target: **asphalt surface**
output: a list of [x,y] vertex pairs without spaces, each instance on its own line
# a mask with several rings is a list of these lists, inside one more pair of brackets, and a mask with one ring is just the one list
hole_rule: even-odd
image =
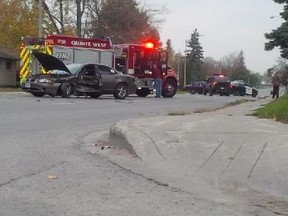
[[256,109],[270,102],[272,98],[268,97],[262,99],[258,98],[252,101],[210,112],[202,112],[203,110],[188,115],[164,116],[120,121],[111,127],[109,138],[106,143],[104,138],[98,140],[98,144],[89,150],[104,154],[119,165],[147,177],[160,185],[191,193],[202,198],[231,207],[244,215],[270,215],[288,215],[288,191],[287,182],[288,178],[287,161],[288,147],[287,143],[288,137],[287,131],[288,125],[271,120],[259,118],[249,115]]

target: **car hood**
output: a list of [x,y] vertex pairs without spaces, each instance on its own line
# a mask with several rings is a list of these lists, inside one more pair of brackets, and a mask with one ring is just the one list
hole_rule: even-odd
[[54,56],[39,52],[34,52],[33,54],[35,57],[39,62],[41,64],[45,71],[54,70],[60,70],[68,72],[71,76],[71,73],[64,63],[59,59],[55,57]]

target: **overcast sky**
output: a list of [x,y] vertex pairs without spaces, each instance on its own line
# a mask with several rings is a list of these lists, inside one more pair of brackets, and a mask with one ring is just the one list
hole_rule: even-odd
[[[263,73],[269,68],[276,64],[276,62],[280,55],[279,50],[269,51],[264,51],[264,43],[268,41],[264,37],[264,33],[270,33],[272,29],[276,29],[284,21],[279,17],[279,13],[283,11],[283,5],[276,4],[273,0],[147,0],[148,4],[159,5],[164,5],[169,9],[169,13],[164,17],[165,21],[161,26],[160,33],[162,42],[165,43],[167,39],[171,39],[174,50],[183,52],[185,48],[185,40],[190,39],[192,32],[196,28],[201,36],[200,41],[204,51],[204,57],[211,57],[218,61],[223,57],[233,53],[243,51],[247,68],[252,71]],[[271,19],[272,15],[276,18]]]

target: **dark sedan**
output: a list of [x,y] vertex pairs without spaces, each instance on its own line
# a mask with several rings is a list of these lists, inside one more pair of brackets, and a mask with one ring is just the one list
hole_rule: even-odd
[[198,81],[194,82],[190,85],[186,85],[184,88],[185,91],[190,91],[192,95],[193,94],[197,93],[199,94],[203,94],[203,92],[205,85],[208,82],[206,81]]
[[46,94],[52,96],[61,96],[66,98],[73,94],[79,96],[83,95],[97,98],[104,94],[113,94],[116,99],[124,99],[130,94],[134,94],[136,91],[135,78],[129,75],[125,75],[108,66],[96,63],[75,63],[66,65],[60,60],[53,56],[38,52],[34,52],[34,56],[40,63],[47,73],[45,74],[40,74],[32,75],[26,78],[25,82],[21,84],[21,88],[26,91],[37,97],[42,97]]
[[208,81],[199,81],[192,83],[191,88],[191,94],[196,94],[194,93],[203,94],[203,92],[205,85],[207,82]]

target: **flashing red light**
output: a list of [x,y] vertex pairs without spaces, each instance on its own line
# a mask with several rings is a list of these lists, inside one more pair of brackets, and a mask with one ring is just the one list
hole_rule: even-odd
[[150,49],[154,48],[154,43],[150,42],[146,42],[145,44],[145,48],[149,48]]

